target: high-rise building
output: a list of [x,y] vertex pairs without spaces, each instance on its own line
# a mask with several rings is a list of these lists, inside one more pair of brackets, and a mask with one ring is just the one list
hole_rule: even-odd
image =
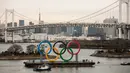
[[31,29],[30,28],[29,33],[35,33],[35,29]]
[[24,20],[19,20],[19,26],[24,26]]
[[67,28],[67,32],[69,36],[72,36],[73,34],[73,27],[69,26]]
[[48,34],[55,34],[59,32],[56,32],[56,29],[58,28],[54,27],[49,27],[48,30]]
[[39,24],[44,24],[44,21],[41,20],[41,16],[40,9],[39,10]]
[[61,28],[61,32],[67,32],[67,27],[66,26],[62,26]]
[[35,24],[33,22],[29,22],[30,27],[31,26]]
[[[7,27],[13,27],[13,26],[12,22],[8,23],[7,22]],[[17,22],[14,22],[14,27],[17,27]]]
[[105,39],[105,34],[103,28],[98,28],[92,27],[88,27],[88,29],[87,36],[96,37],[101,37],[101,39]]
[[10,22],[11,23],[7,23],[7,27],[12,27],[12,23]]
[[[5,24],[0,24],[0,34],[2,35],[5,35],[4,32]],[[2,37],[4,39],[4,36],[3,37],[1,35],[1,39]]]
[[42,33],[42,28],[35,28],[35,33]]
[[[117,29],[115,27],[109,28],[110,27],[105,27],[104,30],[104,32],[107,34],[105,35],[111,38],[118,36],[117,35]],[[107,18],[102,22],[105,23],[118,23],[118,19],[117,19],[113,17],[114,18]]]
[[114,18],[108,18],[104,19],[103,23],[118,23],[118,19],[117,19],[113,17]]
[[[8,23],[7,22],[7,27],[13,27],[13,26],[12,22]],[[17,27],[17,22],[14,22],[14,27]]]
[[44,21],[40,21],[40,24],[44,24]]
[[61,32],[61,27],[55,27],[55,32],[56,34],[60,34]]
[[17,27],[17,22],[14,22],[14,27]]
[[81,36],[82,34],[82,26],[77,26],[73,27],[73,36]]

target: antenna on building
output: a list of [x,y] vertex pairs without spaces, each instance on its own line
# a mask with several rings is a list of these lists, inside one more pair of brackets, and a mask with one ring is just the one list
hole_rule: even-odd
[[39,25],[41,22],[41,18],[40,7],[39,10]]

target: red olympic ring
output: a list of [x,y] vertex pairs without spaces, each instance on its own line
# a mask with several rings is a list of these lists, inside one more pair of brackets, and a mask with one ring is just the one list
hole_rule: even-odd
[[70,54],[77,55],[80,51],[80,45],[78,41],[74,40],[70,41],[67,45],[68,48],[73,42],[78,45],[78,49],[77,47],[78,51],[75,53],[71,53],[70,50],[67,49],[67,50]]

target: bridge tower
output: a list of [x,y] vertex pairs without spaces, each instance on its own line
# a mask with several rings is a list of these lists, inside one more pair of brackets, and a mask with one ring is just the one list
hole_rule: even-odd
[[[126,16],[127,22],[128,25],[129,23],[129,11],[130,13],[129,9],[130,3],[129,4],[130,1],[128,0],[119,0],[119,23],[122,23],[122,4],[125,3],[127,8],[127,12],[126,10],[127,14]],[[128,30],[128,33],[126,29],[124,31],[124,39],[129,39],[130,38],[130,34]],[[122,35],[121,28],[119,28],[119,38],[123,38]]]
[[[6,9],[5,12],[5,42],[7,42],[7,29],[6,31],[8,22],[8,15],[7,17],[8,13],[11,13],[12,15],[12,27],[14,27],[14,9]],[[12,42],[14,42],[13,36],[14,34],[14,32],[12,32]]]
[[41,24],[41,17],[40,8],[39,11],[39,24]]

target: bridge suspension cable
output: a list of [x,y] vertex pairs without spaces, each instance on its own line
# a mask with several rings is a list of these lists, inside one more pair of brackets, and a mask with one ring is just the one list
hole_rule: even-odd
[[17,14],[14,15],[16,16],[23,19],[30,21],[34,21],[33,20],[23,17]]
[[[22,18],[26,18],[27,20],[32,21],[39,22],[39,21],[28,17],[22,14],[15,11],[16,14],[19,14],[15,16],[21,17],[22,15]],[[18,16],[19,15],[21,16]]]
[[[1,23],[4,24],[6,20],[5,20]],[[9,17],[11,14],[11,13],[7,16]]]
[[91,19],[103,14],[108,12],[118,7],[120,5],[118,5],[114,6],[114,7],[110,9],[105,11],[93,16],[86,19],[80,20],[81,21]]
[[0,17],[0,19],[4,16],[5,12],[4,11]]
[[68,21],[69,22],[78,20],[86,18],[93,15],[102,11],[115,4],[119,1],[118,0],[113,3],[97,11],[85,16],[75,19]]

